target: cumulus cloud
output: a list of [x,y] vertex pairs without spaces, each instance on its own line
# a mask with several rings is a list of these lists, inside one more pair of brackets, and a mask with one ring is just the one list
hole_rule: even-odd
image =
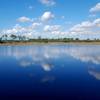
[[19,18],[16,20],[19,22],[25,23],[23,22],[29,22],[33,21],[29,18],[24,16]]
[[100,18],[97,19],[93,20],[95,21],[86,21],[82,22],[79,24],[74,25],[72,28],[71,27],[69,32],[72,33],[79,33],[86,34],[91,33],[89,34],[94,33],[98,33],[98,31],[96,31],[94,32],[95,29],[98,29],[99,31],[100,25]]
[[56,4],[57,3],[53,0],[40,0],[41,3],[47,6],[52,6]]
[[32,23],[32,27],[31,25],[32,29],[34,29],[42,25],[42,23],[38,23],[36,23],[38,22]]
[[45,12],[44,13],[41,17],[41,21],[48,21],[54,18],[55,17],[53,13],[49,11]]
[[11,33],[15,34],[19,33],[23,33],[27,31],[30,31],[24,27],[21,26],[17,24],[17,26],[16,24],[13,28],[9,29],[3,30],[3,33],[8,34],[13,34]]
[[79,24],[77,24],[70,29],[71,31],[78,32],[84,31],[91,28],[92,26],[93,28],[93,23],[89,21],[84,21],[86,22],[83,22]]
[[58,38],[60,35],[61,38],[65,36],[69,37],[68,36],[69,32],[68,31],[64,31],[62,26],[60,25],[45,25],[43,29],[44,32],[50,34],[51,34],[51,37],[53,34],[53,37]]
[[100,27],[100,18],[97,19],[93,21],[95,22],[93,22],[95,26]]
[[0,33],[5,34],[11,34],[22,35],[26,35],[28,37],[32,37],[32,34],[35,34],[37,32],[35,31],[38,27],[39,29],[42,24],[43,23],[41,23],[36,22],[32,23],[30,26],[24,27],[20,26],[22,25],[17,24],[11,28],[10,29],[6,29],[2,30],[2,32]]
[[11,34],[11,33],[15,34],[20,30],[25,30],[18,24],[16,24],[13,28],[9,29],[2,30],[2,33],[5,34]]
[[45,25],[44,30],[46,32],[59,31],[61,27],[60,25]]
[[55,38],[60,35],[61,36],[67,33],[65,32],[64,32],[60,29],[62,29],[61,25],[45,25],[43,30],[44,30],[45,33],[48,33],[52,35],[56,35]]
[[100,3],[97,3],[95,6],[90,9],[90,12],[100,12]]

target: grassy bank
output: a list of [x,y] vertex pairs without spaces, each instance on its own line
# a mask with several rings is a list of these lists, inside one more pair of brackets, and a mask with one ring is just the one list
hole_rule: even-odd
[[43,44],[83,44],[87,45],[85,44],[90,45],[100,45],[100,41],[5,41],[7,42],[3,41],[4,42],[0,42],[1,47],[3,45],[32,45],[36,44],[34,45]]

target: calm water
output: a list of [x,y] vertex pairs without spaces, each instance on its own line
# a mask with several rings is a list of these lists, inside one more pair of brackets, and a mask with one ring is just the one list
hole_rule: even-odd
[[66,100],[100,100],[100,46],[96,45],[36,45],[32,46],[0,46],[0,98],[7,97],[5,98],[15,97],[19,98],[23,97],[28,98],[41,98],[41,100],[44,98],[45,99],[56,100],[57,98],[61,98],[61,100],[65,99]]

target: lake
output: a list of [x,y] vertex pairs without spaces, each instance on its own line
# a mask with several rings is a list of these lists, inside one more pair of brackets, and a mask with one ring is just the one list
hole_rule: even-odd
[[52,44],[54,45],[49,44],[45,44],[43,45],[39,45],[19,46],[0,46],[0,98],[14,98],[12,97],[21,98],[26,98],[30,100],[29,98],[36,98],[46,100],[51,99],[49,100],[54,100],[58,99],[65,100],[100,100],[100,46],[98,45],[85,45],[65,44],[58,44],[60,45]]

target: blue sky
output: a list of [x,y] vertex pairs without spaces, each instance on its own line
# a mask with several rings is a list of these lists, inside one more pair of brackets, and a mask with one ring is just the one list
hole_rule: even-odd
[[[97,37],[98,37],[100,32],[100,1],[98,0],[56,0],[0,0],[0,20],[1,24],[0,25],[0,29],[1,33],[6,34],[11,34],[12,32],[16,34],[21,34],[26,33],[24,34],[35,36],[35,37],[38,36],[49,37],[47,36],[56,37],[69,37],[67,36],[76,37],[80,37],[87,38],[92,37],[90,38]],[[85,26],[86,23],[89,26]],[[91,31],[90,29],[91,27]]]

